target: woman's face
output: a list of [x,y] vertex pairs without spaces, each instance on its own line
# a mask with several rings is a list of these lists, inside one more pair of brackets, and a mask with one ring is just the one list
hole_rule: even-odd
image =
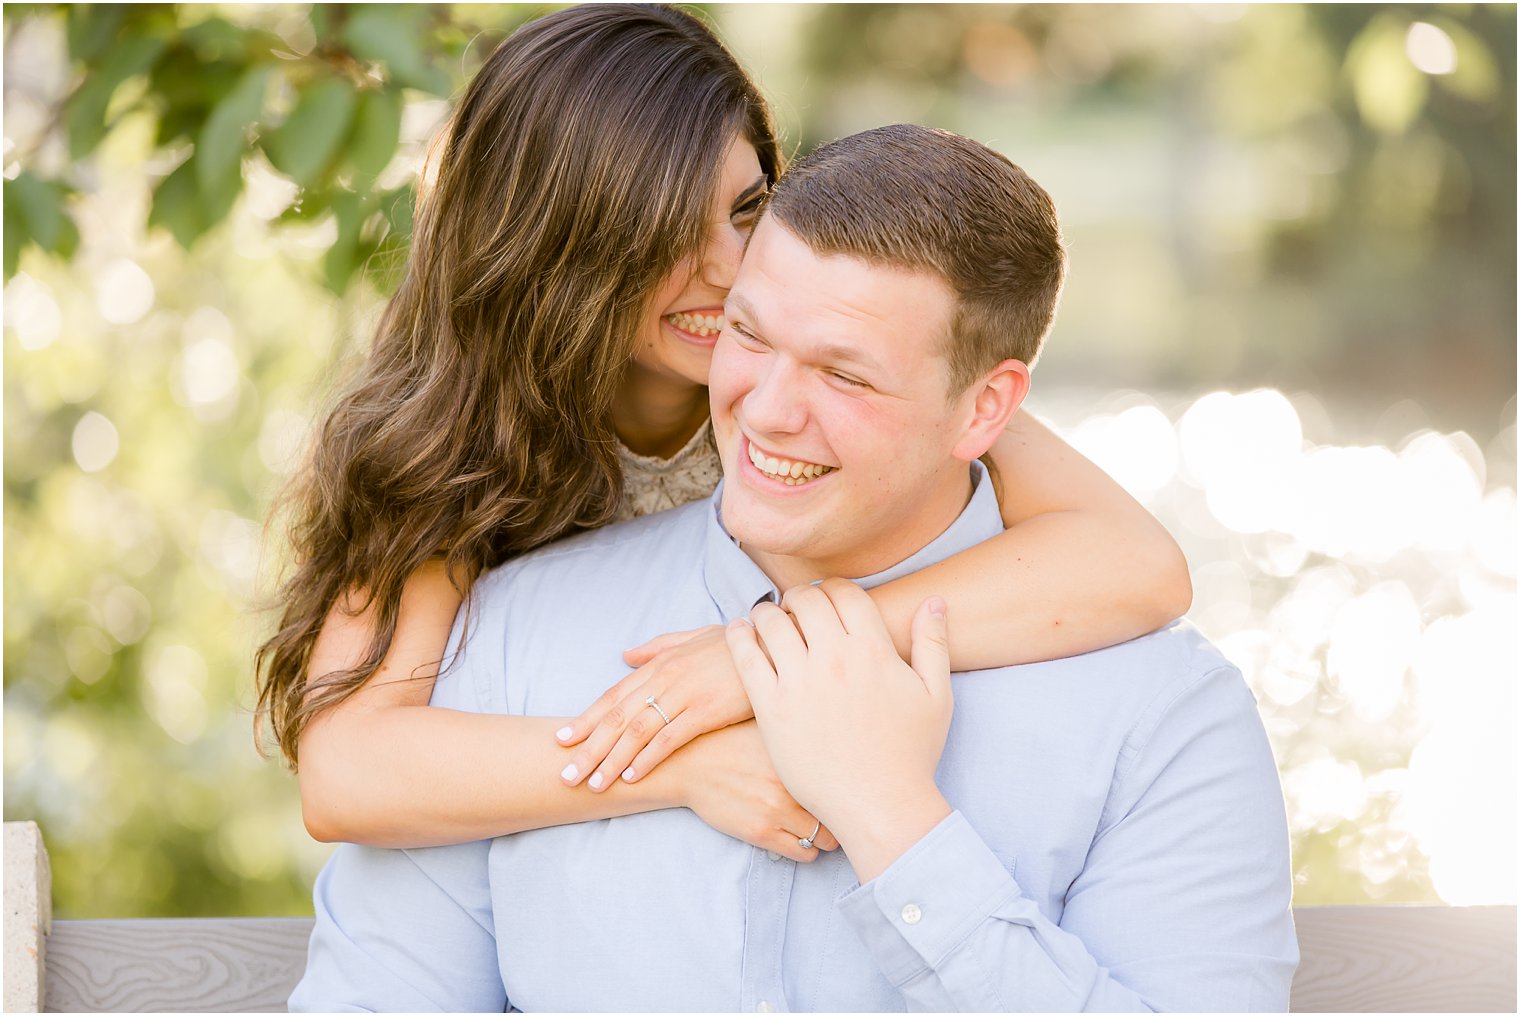
[[633,363],[649,372],[699,385],[707,384],[713,347],[723,326],[722,307],[738,267],[746,238],[755,224],[756,212],[766,192],[767,183],[754,146],[740,136],[730,145],[721,165],[719,184],[709,213],[707,238],[702,251],[679,264],[654,295],[639,335]]

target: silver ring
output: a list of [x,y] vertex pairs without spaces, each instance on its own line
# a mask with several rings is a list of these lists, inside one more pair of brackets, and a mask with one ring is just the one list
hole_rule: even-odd
[[653,695],[646,696],[646,704],[654,709],[661,717],[665,724],[669,724],[671,719],[660,706]]
[[815,828],[812,833],[805,837],[798,840],[799,846],[804,850],[811,849],[814,845],[814,839],[818,834],[821,828],[821,821],[815,821]]

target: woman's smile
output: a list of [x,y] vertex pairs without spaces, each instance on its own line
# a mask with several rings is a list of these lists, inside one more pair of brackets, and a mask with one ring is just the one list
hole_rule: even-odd
[[721,306],[699,308],[667,314],[662,319],[663,323],[684,340],[710,349],[726,324]]

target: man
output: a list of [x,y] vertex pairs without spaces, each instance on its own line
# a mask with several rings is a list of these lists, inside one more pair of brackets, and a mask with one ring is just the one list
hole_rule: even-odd
[[958,136],[899,124],[835,142],[802,161],[779,183],[731,292],[711,378],[712,414],[726,479],[712,501],[578,537],[512,563],[476,583],[471,642],[438,684],[433,704],[483,711],[570,716],[612,682],[621,649],[647,633],[731,620],[728,635],[776,770],[795,798],[834,832],[843,848],[804,866],[721,835],[682,809],[552,828],[461,846],[401,852],[342,847],[319,880],[311,963],[292,1007],[572,1010],[1285,1009],[1295,959],[1285,823],[1276,772],[1252,699],[1237,671],[1190,630],[1179,627],[1081,658],[955,676],[953,720],[942,602],[931,598],[915,617],[912,667],[898,659],[867,597],[837,574],[869,587],[950,556],[1001,528],[991,483],[977,462],[1021,402],[1060,287],[1063,258],[1049,196],[1003,157]]

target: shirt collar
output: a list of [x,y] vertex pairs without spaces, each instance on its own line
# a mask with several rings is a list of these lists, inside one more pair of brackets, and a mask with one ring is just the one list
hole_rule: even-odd
[[[763,600],[779,600],[780,591],[728,534],[720,518],[723,486],[721,482],[708,503],[704,555],[704,576],[709,591],[724,620],[746,615],[752,607]],[[927,545],[897,564],[871,575],[851,579],[864,588],[872,588],[941,561],[990,538],[1004,529],[995,493],[980,462],[971,462],[970,467],[974,490],[966,506],[949,527]]]

